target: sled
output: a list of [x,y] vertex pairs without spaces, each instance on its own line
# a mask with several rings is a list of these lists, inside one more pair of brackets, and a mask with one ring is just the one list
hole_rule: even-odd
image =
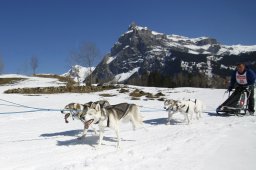
[[250,91],[248,86],[246,87],[242,86],[238,86],[232,93],[225,102],[220,105],[216,110],[217,115],[229,116],[230,115],[246,115],[248,111],[248,96],[250,95]]

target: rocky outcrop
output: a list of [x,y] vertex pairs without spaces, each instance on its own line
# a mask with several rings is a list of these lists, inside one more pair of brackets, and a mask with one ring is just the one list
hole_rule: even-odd
[[115,86],[60,86],[58,87],[44,87],[26,88],[19,88],[6,90],[4,93],[9,94],[13,93],[24,94],[46,94],[63,93],[85,93],[101,91],[116,88]]

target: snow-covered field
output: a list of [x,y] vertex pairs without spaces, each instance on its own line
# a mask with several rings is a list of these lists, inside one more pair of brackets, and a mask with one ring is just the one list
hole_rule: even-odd
[[2,114],[8,112],[16,112],[30,110],[25,108],[11,106],[12,104],[0,101],[0,168],[3,170],[62,170],[84,169],[89,170],[157,170],[155,169],[168,170],[256,170],[256,116],[233,117],[219,117],[215,116],[215,108],[225,100],[227,96],[223,96],[225,89],[178,88],[173,89],[163,88],[137,87],[132,86],[129,88],[138,88],[146,92],[156,93],[160,91],[166,95],[165,97],[173,99],[192,98],[197,98],[202,100],[205,104],[205,112],[200,120],[193,120],[192,124],[188,125],[182,122],[183,117],[179,114],[175,115],[171,125],[166,125],[167,112],[163,108],[163,102],[156,100],[147,100],[143,97],[139,100],[132,100],[128,94],[119,93],[116,89],[102,92],[83,94],[65,93],[67,94],[36,95],[4,94],[3,91],[7,89],[20,87],[55,86],[61,83],[53,79],[37,78],[30,78],[26,81],[9,86],[0,86],[0,99],[6,100],[28,106],[52,109],[61,109],[67,104],[71,102],[85,103],[91,101],[102,99],[99,94],[104,93],[117,94],[117,96],[111,97],[105,97],[111,104],[115,104],[123,102],[135,103],[141,106],[141,112],[143,116],[146,129],[140,128],[135,131],[132,130],[131,124],[121,124],[121,149],[116,150],[116,137],[114,132],[110,129],[106,129],[102,148],[96,149],[98,137],[90,130],[85,140],[80,140],[76,138],[82,133],[83,126],[81,122],[77,120],[71,120],[67,125],[64,121],[63,115],[59,112],[31,112]]

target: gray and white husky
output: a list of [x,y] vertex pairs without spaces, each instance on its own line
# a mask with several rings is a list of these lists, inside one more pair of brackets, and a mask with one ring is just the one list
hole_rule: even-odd
[[120,103],[121,104],[112,105],[105,107],[101,108],[99,104],[98,105],[97,103],[95,107],[90,107],[87,112],[85,116],[85,123],[88,128],[90,124],[94,123],[98,124],[99,128],[99,140],[98,147],[100,147],[102,143],[104,130],[107,126],[108,127],[112,128],[115,132],[118,140],[117,141],[117,148],[121,147],[120,146],[119,123],[124,121],[125,122],[130,121],[132,124],[134,130],[135,130],[137,126],[142,125],[143,127],[143,122],[142,117],[140,114],[139,108],[136,104]]
[[[99,104],[101,108],[105,107],[110,105],[108,101],[104,100],[100,100],[100,101],[93,102],[89,102],[84,104],[75,103],[71,103],[65,106],[63,110],[60,111],[62,112],[60,113],[65,114],[64,119],[65,119],[65,123],[69,123],[68,118],[71,116],[73,119],[74,120],[75,118],[81,121],[84,125],[83,133],[81,137],[78,138],[80,138],[85,137],[89,127],[88,125],[89,124],[85,122],[85,115],[86,115],[89,108],[94,107],[97,105],[95,104]],[[95,135],[97,133],[95,128],[93,128]]]

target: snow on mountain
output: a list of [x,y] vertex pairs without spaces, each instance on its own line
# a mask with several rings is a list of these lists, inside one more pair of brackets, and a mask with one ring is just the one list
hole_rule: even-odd
[[90,70],[91,72],[92,71],[96,68],[95,67],[91,67],[91,69],[91,71],[90,69],[90,68],[81,66],[79,65],[74,65],[76,66],[72,66],[72,67],[68,72],[63,74],[62,76],[67,76],[65,77],[69,76],[75,80],[77,82],[83,82],[87,76],[88,77],[90,74]]
[[109,57],[106,63],[109,64],[114,60],[115,60],[116,57]]
[[134,68],[134,69],[126,73],[123,73],[116,75],[114,80],[112,81],[115,82],[121,83],[126,80],[130,77],[135,73],[138,72],[139,68]]
[[253,52],[256,51],[256,45],[249,46],[239,45],[232,45],[230,46],[226,45],[222,45],[222,48],[219,50],[218,55],[220,55],[224,53],[228,53],[232,55],[239,55],[241,53]]
[[[99,81],[102,83],[116,80],[116,76],[131,72],[136,68],[140,68],[138,70],[137,78],[133,76],[133,82],[139,82],[139,81],[143,75],[158,72],[162,77],[162,79],[166,79],[166,77],[172,77],[181,72],[188,74],[197,73],[203,73],[210,78],[214,76],[221,77],[223,78],[229,76],[237,61],[247,62],[251,64],[256,68],[255,58],[256,50],[256,45],[251,46],[235,45],[230,46],[221,44],[214,38],[206,37],[191,38],[174,34],[168,35],[154,31],[152,31],[146,27],[138,26],[134,23],[129,26],[128,31],[121,35],[118,40],[111,49],[111,52],[104,57],[103,61],[96,68],[92,75],[94,82]],[[130,77],[126,77],[126,82],[122,78],[122,82],[130,83]]]
[[[173,35],[166,35],[168,42],[166,42],[168,46],[187,49],[189,53],[196,54],[200,54],[202,53],[207,54],[211,54],[211,52],[207,52],[212,45],[215,44],[220,46],[219,52],[218,55],[220,55],[224,53],[233,54],[237,55],[241,53],[256,51],[256,45],[249,46],[241,45],[232,45],[230,46],[226,45],[222,45],[217,42],[218,41],[212,38],[206,37],[191,38],[179,35],[171,34]],[[137,25],[133,27],[135,29],[127,31],[126,33],[121,36],[125,36],[123,35],[128,34],[132,33],[135,30],[141,31],[145,30],[149,31],[154,35],[164,36],[166,34],[153,31],[150,30],[146,27],[142,27]]]
[[[133,91],[135,88],[141,90],[155,94],[160,92],[166,95],[165,97],[171,99],[195,98],[203,101],[205,105],[205,111],[199,120],[194,118],[191,125],[186,125],[183,121],[184,117],[178,113],[173,115],[173,120],[170,125],[166,125],[167,111],[163,109],[163,101],[155,100],[148,100],[145,96],[138,100],[132,100],[128,93],[119,93],[119,89],[110,90],[102,92],[96,92],[85,94],[72,93],[56,94],[45,94],[33,96],[14,94],[4,94],[3,90],[7,88],[17,88],[27,86],[36,87],[39,83],[44,84],[45,78],[40,78],[36,83],[32,77],[28,77],[28,82],[23,81],[14,85],[10,85],[0,86],[0,103],[1,107],[0,116],[0,159],[1,169],[6,170],[79,170],[83,169],[90,170],[157,170],[155,169],[168,170],[172,169],[179,170],[255,170],[256,144],[256,116],[241,116],[221,117],[215,115],[215,108],[229,96],[224,94],[225,89],[179,88],[167,88],[128,86],[128,90]],[[87,135],[84,139],[77,139],[82,134],[83,124],[78,120],[70,120],[68,124],[64,122],[64,115],[57,111],[25,112],[30,109],[19,106],[15,107],[14,103],[32,107],[52,109],[61,109],[69,103],[74,102],[83,104],[92,101],[102,100],[101,93],[113,94],[116,97],[105,97],[111,104],[115,104],[125,102],[134,103],[140,106],[140,110],[144,120],[144,128],[139,128],[134,131],[131,124],[120,123],[120,127],[121,149],[116,149],[116,134],[110,128],[106,128],[104,133],[103,144],[101,148],[96,148],[98,140],[98,136],[90,129]],[[4,102],[3,100],[13,102],[12,104]]]

